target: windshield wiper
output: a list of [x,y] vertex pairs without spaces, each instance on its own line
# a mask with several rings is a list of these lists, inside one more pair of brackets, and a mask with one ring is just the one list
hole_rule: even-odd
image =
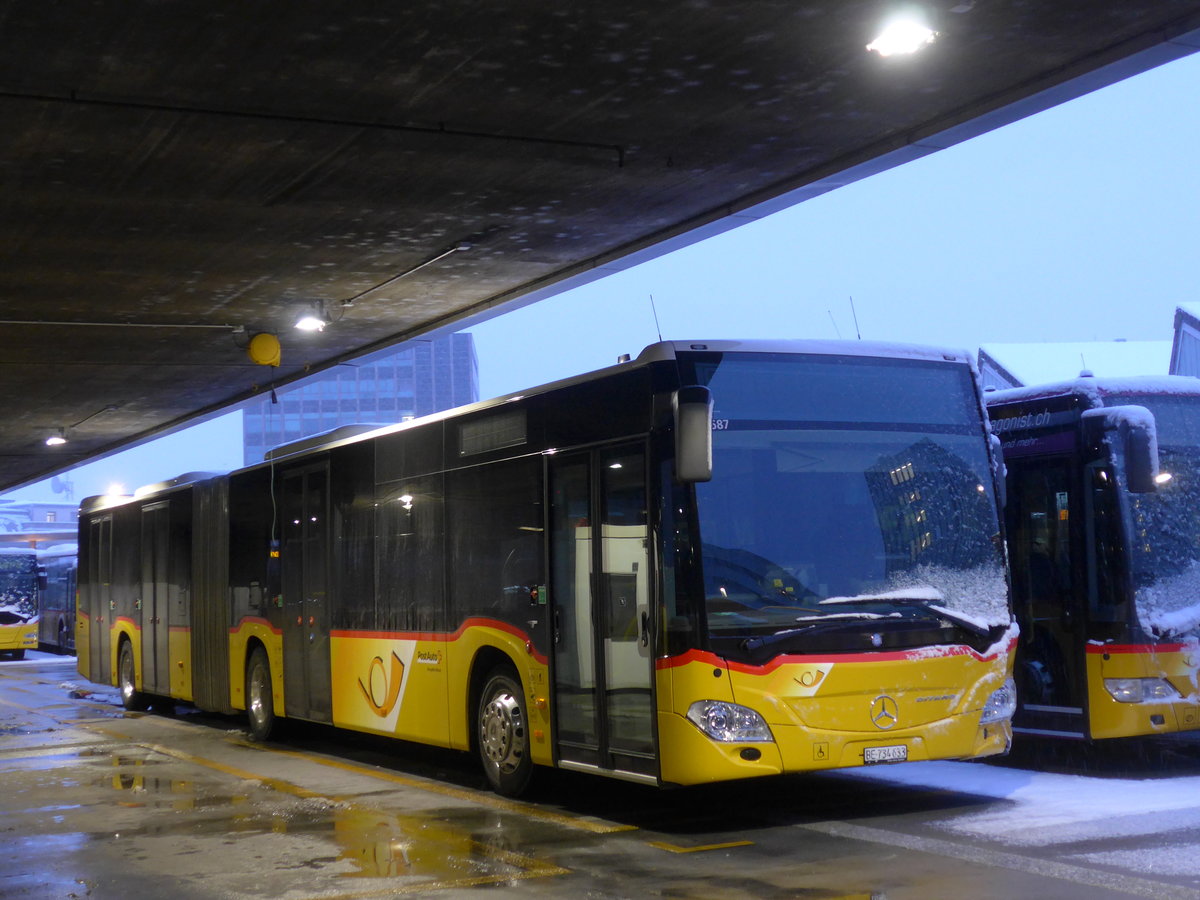
[[891,603],[900,605],[915,604],[936,615],[950,620],[955,624],[977,635],[986,636],[990,633],[989,628],[971,619],[964,614],[940,605],[946,601],[942,592],[931,586],[920,586],[896,591],[857,595],[852,597],[833,597],[820,601],[821,604],[842,604],[851,605],[865,603]]
[[801,627],[788,629],[759,637],[746,638],[742,643],[744,650],[755,650],[782,642],[800,635],[809,636],[815,634],[844,629],[848,626],[866,621],[872,621],[888,617],[870,613],[861,613],[801,618],[796,621],[804,623]]

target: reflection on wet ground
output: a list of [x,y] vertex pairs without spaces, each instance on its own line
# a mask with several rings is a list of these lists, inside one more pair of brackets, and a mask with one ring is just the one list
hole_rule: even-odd
[[[664,791],[563,772],[542,772],[529,802],[513,803],[481,790],[482,779],[472,757],[309,727],[291,729],[286,744],[248,745],[240,720],[179,710],[177,716],[125,714],[114,690],[78,691],[60,669],[31,673],[20,696],[4,690],[11,682],[0,674],[0,897],[20,899],[81,897],[262,898],[385,897],[409,893],[457,899],[477,890],[545,897],[791,898],[893,900],[961,895],[979,899],[1050,896],[1094,900],[1127,896],[1194,897],[1189,887],[1160,880],[1113,880],[1113,873],[1078,865],[1042,870],[1038,860],[949,843],[930,823],[997,807],[999,801],[964,791],[911,787],[825,775]],[[1174,764],[1191,773],[1199,757],[1178,744]]]

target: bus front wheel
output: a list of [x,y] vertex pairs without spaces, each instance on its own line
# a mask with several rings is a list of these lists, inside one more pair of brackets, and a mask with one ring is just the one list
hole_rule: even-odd
[[528,724],[519,677],[511,667],[501,665],[489,674],[480,697],[477,719],[479,753],[485,773],[493,789],[502,796],[515,797],[524,792],[531,778],[533,765],[529,750]]
[[148,708],[147,697],[136,687],[136,667],[131,642],[123,639],[120,646],[118,661],[118,684],[123,706],[126,710],[135,711],[141,711]]
[[249,737],[251,741],[262,742],[269,739],[275,728],[275,718],[273,704],[272,683],[269,660],[263,647],[256,647],[251,655],[246,669],[245,694]]

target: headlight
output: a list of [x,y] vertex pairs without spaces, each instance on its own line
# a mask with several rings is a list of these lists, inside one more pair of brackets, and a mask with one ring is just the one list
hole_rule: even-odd
[[1002,687],[996,690],[986,699],[981,716],[980,724],[989,724],[1011,718],[1015,712],[1017,703],[1017,695],[1014,681],[1011,677],[1006,679]]
[[1157,678],[1116,678],[1104,680],[1105,688],[1116,701],[1126,703],[1132,703],[1174,700],[1182,695],[1165,679]]
[[763,717],[753,710],[736,704],[712,700],[703,700],[692,703],[686,717],[712,739],[724,742],[769,742],[774,739]]

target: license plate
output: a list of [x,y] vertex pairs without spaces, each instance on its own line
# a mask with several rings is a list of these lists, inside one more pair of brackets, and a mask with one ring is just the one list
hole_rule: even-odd
[[870,746],[864,749],[864,764],[873,764],[903,762],[907,760],[907,745]]

